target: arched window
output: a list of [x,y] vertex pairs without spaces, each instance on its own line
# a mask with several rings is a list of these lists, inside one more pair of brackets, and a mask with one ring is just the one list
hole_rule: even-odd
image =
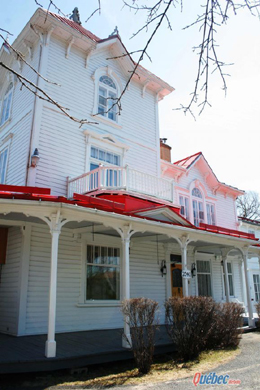
[[105,117],[106,117],[114,121],[116,121],[117,118],[116,113],[116,105],[113,106],[116,100],[117,96],[117,89],[116,85],[112,79],[106,75],[104,75],[99,78],[99,84],[98,105],[98,113]]
[[195,226],[199,226],[200,223],[204,223],[205,218],[204,215],[204,210],[203,197],[201,192],[198,188],[194,187],[192,191],[192,202],[193,212],[194,224]]
[[12,99],[13,89],[13,83],[11,82],[8,87],[6,91],[3,99],[2,104],[1,120],[0,125],[2,125],[10,118],[11,108]]

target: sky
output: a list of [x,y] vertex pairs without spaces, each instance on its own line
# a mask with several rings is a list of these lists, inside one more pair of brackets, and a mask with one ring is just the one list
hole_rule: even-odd
[[[226,98],[222,88],[222,83],[215,73],[210,81],[209,100],[212,106],[206,108],[201,115],[196,115],[196,120],[191,116],[175,109],[188,103],[195,82],[198,62],[198,57],[192,48],[200,43],[201,34],[196,26],[186,30],[182,28],[193,22],[201,10],[199,1],[183,0],[183,10],[172,7],[169,17],[172,29],[170,30],[166,23],[162,25],[148,49],[152,62],[147,57],[142,61],[142,65],[174,87],[176,90],[159,103],[159,112],[160,136],[167,138],[167,142],[172,148],[172,162],[201,151],[220,181],[247,191],[260,192],[260,96],[260,20],[245,10],[241,10],[236,16],[232,16],[226,25],[221,26],[217,34],[219,58],[226,63],[235,63],[228,67],[227,88]],[[105,39],[117,26],[122,40],[129,51],[142,49],[152,31],[145,31],[131,39],[132,35],[143,25],[146,15],[142,12],[136,13],[122,6],[122,0],[101,0],[101,16],[97,12],[86,24],[85,21],[97,7],[97,0],[56,0],[55,4],[61,8],[64,14],[69,14],[76,5],[79,9],[82,25],[100,37]],[[11,32],[10,43],[17,36],[37,8],[35,0],[9,0],[5,3],[4,10],[0,15],[0,27]],[[46,9],[49,0],[41,0],[40,2]]]

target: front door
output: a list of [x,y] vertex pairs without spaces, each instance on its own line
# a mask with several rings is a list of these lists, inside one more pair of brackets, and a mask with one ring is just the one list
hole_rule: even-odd
[[182,264],[177,264],[175,263],[171,265],[171,269],[172,287],[172,297],[183,297],[182,278]]

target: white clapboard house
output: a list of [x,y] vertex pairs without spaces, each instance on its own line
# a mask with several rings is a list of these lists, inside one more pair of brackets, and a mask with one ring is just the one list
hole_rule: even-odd
[[[45,354],[47,358],[56,356],[56,333],[125,328],[126,335],[130,332],[120,310],[120,301],[132,297],[148,297],[160,302],[160,322],[164,324],[164,300],[171,296],[210,295],[218,302],[231,301],[239,302],[247,308],[249,325],[253,325],[253,312],[247,263],[249,257],[260,251],[254,234],[239,231],[235,200],[244,192],[219,181],[201,152],[174,163],[170,162],[170,148],[159,135],[158,102],[174,90],[169,84],[140,66],[122,99],[122,112],[119,116],[116,109],[109,110],[114,98],[120,95],[135,64],[130,56],[109,60],[126,52],[119,35],[112,35],[105,39],[100,39],[77,23],[64,17],[38,9],[13,43],[14,47],[24,54],[26,61],[42,75],[61,86],[48,83],[6,47],[2,47],[0,56],[7,69],[0,67],[0,181],[1,272],[0,285],[0,332],[14,336],[39,335],[47,334]],[[72,116],[95,122],[81,126],[68,118],[53,105],[40,99],[21,85],[14,73],[7,71],[9,67],[34,83],[65,107],[69,107]]]

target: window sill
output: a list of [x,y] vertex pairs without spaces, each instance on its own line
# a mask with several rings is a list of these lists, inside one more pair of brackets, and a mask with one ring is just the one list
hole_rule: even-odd
[[119,301],[103,301],[105,302],[97,301],[93,301],[85,303],[80,303],[76,304],[76,307],[82,308],[87,307],[119,307],[121,306],[121,302]]
[[1,131],[11,122],[11,118],[9,118],[9,119],[5,121],[1,126],[0,124],[0,131]]
[[99,121],[109,126],[111,126],[118,129],[122,129],[122,126],[116,122],[112,120],[111,120],[108,118],[104,117],[101,115],[96,115],[92,114],[92,115],[96,121]]

